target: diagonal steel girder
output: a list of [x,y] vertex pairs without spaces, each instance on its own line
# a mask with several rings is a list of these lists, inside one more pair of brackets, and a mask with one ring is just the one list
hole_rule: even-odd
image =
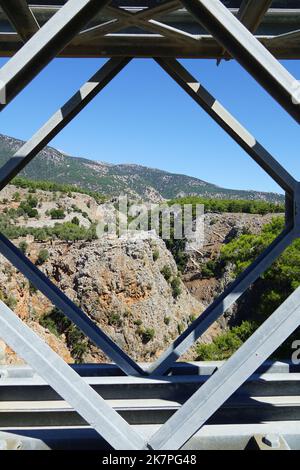
[[109,405],[105,401],[93,388],[67,364],[35,333],[26,325],[0,300],[0,326],[1,336],[7,344],[40,374],[48,384],[80,414],[114,449],[123,450],[146,449],[144,441],[122,417]]
[[[14,176],[32,160],[44,146],[59,133],[127,64],[131,60],[126,58],[117,58],[110,60],[58,111],[48,121],[37,133],[16,152],[0,170],[0,190],[4,188]],[[109,357],[128,375],[144,375],[144,371],[101,330],[97,325],[92,322],[86,314],[69,299],[37,268],[6,238],[0,234],[0,252],[36,286],[50,300],[60,309]]]
[[19,35],[25,42],[37,32],[40,28],[38,23],[34,15],[30,9],[26,0],[0,0],[0,6],[7,16],[10,22],[13,26]]
[[115,343],[78,307],[42,272],[12,243],[4,235],[0,233],[0,253],[6,258],[42,293],[58,308],[83,332],[109,357],[128,375],[139,376],[145,375],[145,372],[140,368],[136,362],[132,359]]
[[[293,240],[294,234],[289,232],[294,224],[294,212],[292,212],[287,229],[215,300],[169,347],[150,368],[151,375],[164,375],[176,360],[195,343],[198,338],[242,295],[275,260]],[[174,59],[154,59],[218,124],[288,193],[293,202],[294,194],[298,187],[298,183],[262,145],[215,99],[183,66]]]
[[[239,20],[250,32],[255,33],[261,22],[264,16],[268,10],[273,0],[259,0],[261,1],[253,0],[243,0],[238,12],[237,17]],[[221,60],[220,58],[217,62],[218,66]],[[226,51],[224,50],[224,56]]]
[[256,31],[266,13],[271,5],[273,0],[243,0],[238,13],[237,17],[241,23],[243,23],[246,28],[253,33]]
[[170,38],[177,42],[183,42],[186,44],[190,43],[194,45],[197,39],[193,37],[193,35],[150,18],[161,15],[179,8],[180,6],[180,2],[171,0],[159,5],[152,6],[144,10],[134,13],[115,7],[107,7],[106,10],[114,19],[110,20],[106,22],[88,29],[81,32],[76,39],[76,43],[88,40],[97,40],[103,37],[103,35],[117,32],[128,27],[137,27],[151,31],[155,33],[157,32]]
[[297,81],[278,61],[253,35],[219,0],[181,0],[183,4],[199,23],[203,25],[218,41],[275,99],[299,124],[300,122],[300,106],[295,103],[293,98]]
[[300,286],[252,335],[224,364],[221,368],[217,370],[193,396],[149,439],[149,446],[153,449],[166,450],[179,449],[198,431],[213,414],[257,369],[295,330],[300,325]]
[[[160,7],[155,7],[147,9],[138,13],[133,14],[118,8],[109,7],[107,10],[119,20],[120,29],[126,27],[131,27],[129,26],[137,27],[161,34],[164,36],[169,37],[174,41],[184,42],[185,45],[190,44],[194,45],[194,43],[199,40],[189,33],[156,20],[150,18],[162,12]],[[175,9],[174,2],[170,2],[170,7],[168,3],[165,4],[165,10]]]
[[78,92],[73,95],[25,144],[0,168],[0,191],[4,188],[14,176],[16,176],[44,147],[83,110],[100,91],[132,60],[128,58],[113,58],[108,61],[80,88]]
[[186,93],[210,115],[215,122],[246,151],[253,160],[257,163],[288,193],[294,193],[297,183],[293,177],[256,139],[245,127],[240,124],[237,120],[201,83],[175,59],[170,59],[156,58],[155,60],[176,82]]
[[241,297],[244,292],[261,276],[293,241],[296,234],[292,231],[283,231],[281,235],[274,240],[266,250],[231,284],[224,291],[197,319],[193,321],[187,329],[177,338],[148,370],[151,376],[159,376],[167,373],[175,361],[179,359],[182,354],[187,351],[228,308]]
[[0,87],[2,96],[5,95],[5,100],[1,100],[0,111],[41,71],[71,40],[81,28],[87,24],[110,0],[68,0],[66,4],[20,49],[0,70]]

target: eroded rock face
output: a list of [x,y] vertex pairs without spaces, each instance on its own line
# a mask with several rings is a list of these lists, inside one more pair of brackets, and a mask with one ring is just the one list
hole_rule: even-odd
[[203,268],[208,262],[217,260],[220,254],[222,247],[233,239],[238,237],[245,233],[256,234],[260,233],[264,225],[270,223],[276,214],[269,214],[263,215],[243,213],[207,213],[204,217],[204,245],[197,250],[188,253],[189,257],[183,280],[191,294],[199,300],[205,307],[211,304],[215,297],[222,293],[234,277],[233,272],[233,266],[228,265],[220,278],[216,272],[212,277],[203,276],[202,273]]
[[[121,347],[137,361],[153,361],[202,310],[202,306],[187,290],[179,278],[175,262],[162,240],[153,236],[147,239],[103,239],[90,242],[78,242],[70,244],[63,242],[41,243],[31,243],[28,248],[28,255],[34,263],[41,249],[46,247],[49,252],[49,259],[39,268],[75,302]],[[27,281],[1,258],[0,263],[0,285],[5,286],[3,296],[13,296],[13,310],[69,362],[71,358],[63,335],[58,338],[40,326],[40,319],[53,307],[43,295],[30,289]],[[82,359],[86,362],[100,362],[107,359],[90,343]],[[167,281],[162,273],[167,266],[171,274]],[[177,290],[172,285],[172,280],[177,279]],[[54,339],[61,343],[55,344]]]
[[[151,360],[155,357],[178,335],[178,331],[186,327],[193,316],[201,313],[202,307],[187,291],[184,285],[180,282],[180,294],[176,298],[171,285],[172,278],[178,276],[176,264],[162,241],[158,239],[142,240],[122,240],[118,239],[112,240],[108,239],[91,243],[84,243],[73,246],[59,257],[52,255],[44,268],[48,275],[59,279],[58,284],[79,303],[83,310],[101,326],[114,341],[136,360],[144,361]],[[161,273],[165,266],[171,267],[172,277],[167,281]]]

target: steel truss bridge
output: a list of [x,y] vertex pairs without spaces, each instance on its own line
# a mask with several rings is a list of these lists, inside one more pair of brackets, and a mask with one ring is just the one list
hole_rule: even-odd
[[77,448],[79,440],[88,448],[141,449],[163,449],[244,448],[252,444],[258,448],[300,448],[299,395],[299,367],[288,363],[266,363],[267,359],[300,324],[300,287],[296,290],[256,331],[231,358],[222,364],[188,364],[176,362],[194,343],[265,271],[300,234],[300,183],[238,121],[177,59],[181,58],[237,60],[253,77],[296,121],[300,123],[299,82],[285,68],[278,59],[300,59],[300,1],[266,0],[190,0],[172,1],[44,0],[38,1],[0,0],[0,54],[10,58],[0,70],[1,111],[7,106],[54,57],[102,57],[109,58],[99,71],[34,134],[0,170],[0,189],[4,188],[133,58],[144,57],[155,60],[169,76],[245,150],[252,159],[282,187],[286,195],[286,227],[280,235],[168,348],[154,364],[137,364],[108,337],[89,317],[62,292],[4,236],[0,233],[0,252],[38,289],[73,322],[109,357],[113,364],[93,366],[69,366],[15,315],[13,311],[0,301],[0,337],[27,362],[28,367],[0,367],[0,448]]

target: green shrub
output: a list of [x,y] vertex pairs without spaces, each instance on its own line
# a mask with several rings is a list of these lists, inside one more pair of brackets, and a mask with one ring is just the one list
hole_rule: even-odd
[[29,291],[30,295],[31,295],[35,294],[38,290],[35,286],[30,280],[29,282]]
[[182,292],[181,289],[181,281],[179,277],[174,277],[171,282],[172,294],[174,298],[176,298],[180,296]]
[[140,329],[139,333],[141,337],[143,343],[145,344],[149,342],[154,339],[155,335],[155,330],[152,328],[147,328],[145,329]]
[[55,306],[52,310],[40,318],[39,322],[43,327],[48,329],[52,333],[59,337],[63,334],[65,335],[68,348],[70,349],[72,357],[74,358],[76,362],[80,362],[83,356],[87,351],[88,347],[88,343],[83,333],[58,309]]
[[170,319],[171,321],[170,317],[166,316],[165,318],[164,316],[164,323],[167,325],[171,324],[170,323]]
[[219,360],[223,360],[227,359],[250,337],[257,327],[257,326],[254,322],[244,321],[240,326],[234,327],[230,330],[225,332],[214,339],[212,343],[208,344],[198,344],[196,349],[197,351],[197,360],[210,361]]
[[54,192],[54,193],[58,191],[62,193],[72,194],[72,192],[77,193],[86,194],[94,198],[99,205],[107,200],[107,198],[101,194],[93,191],[83,189],[79,187],[67,184],[63,184],[49,181],[35,181],[31,180],[21,177],[15,177],[12,182],[15,186],[25,189],[34,190],[39,189],[45,191]]
[[160,255],[159,251],[157,248],[155,251],[154,249],[153,256],[153,260],[154,262],[157,261]]
[[28,247],[28,243],[25,241],[21,241],[19,244],[19,248],[22,253],[25,254],[26,254]]
[[109,325],[112,325],[117,327],[121,327],[123,323],[121,316],[117,313],[114,313],[110,315],[108,321]]
[[13,195],[13,199],[15,202],[19,202],[21,198],[20,194],[19,192],[15,192]]
[[75,225],[79,225],[78,226],[80,225],[80,220],[79,222],[78,216],[77,218],[76,216],[72,218],[71,223]]
[[26,200],[21,202],[19,205],[17,213],[18,216],[27,216],[30,218],[37,218],[38,216],[38,211],[36,208],[38,204],[38,199],[29,195]]
[[201,266],[201,274],[202,278],[208,279],[219,276],[218,275],[220,270],[220,263],[217,261],[219,260],[209,260],[208,262]]
[[49,213],[51,217],[51,219],[57,220],[60,219],[64,219],[65,217],[65,213],[63,209],[60,208],[54,209],[55,208],[51,209]]
[[37,264],[40,265],[41,265],[47,261],[49,257],[49,253],[47,249],[41,249],[38,255]]
[[[247,315],[256,327],[263,323],[279,306],[300,284],[300,240],[298,237],[276,260],[272,265],[251,288],[246,295],[248,296],[246,301]],[[224,264],[231,263],[234,267],[234,275],[237,276],[253,262],[272,242],[280,233],[284,227],[284,219],[281,217],[275,217],[271,223],[265,225],[260,234],[256,235],[245,234],[231,241],[222,247],[220,258]],[[274,358],[287,359],[291,356],[291,345],[294,339],[299,337],[300,330],[299,329],[285,341],[282,345],[273,355]],[[209,351],[208,356],[202,357],[228,357],[224,344],[223,350],[220,351],[222,345],[217,341],[221,341],[216,338],[213,344],[209,346]],[[222,340],[227,342],[229,352],[235,349],[233,342],[238,342],[240,338],[236,338],[236,330],[231,329]],[[243,302],[239,308],[244,308]]]
[[37,231],[35,235],[35,239],[38,241],[46,241],[48,238],[47,231],[43,229],[41,229]]
[[285,211],[284,202],[280,203],[276,203],[265,201],[252,200],[232,199],[205,198],[197,196],[188,196],[186,197],[168,201],[168,205],[178,204],[182,205],[187,204],[192,204],[193,208],[193,212],[195,216],[196,204],[203,204],[205,212],[217,212],[246,213],[259,214],[263,215],[269,213],[282,213]]
[[17,301],[14,295],[12,293],[5,301],[6,305],[11,309],[14,310],[14,309],[17,305]]
[[172,271],[170,267],[171,266],[166,265],[162,268],[161,273],[167,282],[171,279],[172,275]]

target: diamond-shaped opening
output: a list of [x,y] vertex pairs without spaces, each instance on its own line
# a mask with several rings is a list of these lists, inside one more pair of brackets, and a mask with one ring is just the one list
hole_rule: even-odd
[[[145,318],[145,326],[144,319],[140,318],[132,319],[130,311],[126,302],[120,302],[120,298],[124,289],[124,285],[128,284],[131,289],[133,284],[137,284],[136,272],[141,270],[141,262],[151,264],[155,271],[156,275],[155,284],[151,286],[151,290],[161,295],[165,282],[161,273],[166,264],[163,258],[159,256],[157,260],[154,260],[156,251],[160,252],[160,249],[163,244],[159,241],[155,241],[156,247],[150,242],[140,250],[141,257],[136,257],[126,253],[123,246],[113,246],[117,243],[109,241],[106,248],[102,248],[95,253],[91,243],[83,243],[78,245],[77,259],[74,263],[75,254],[74,249],[66,243],[60,249],[61,251],[59,264],[54,267],[51,261],[51,256],[55,257],[55,253],[56,247],[48,251],[49,258],[40,264],[39,257],[40,251],[47,249],[44,245],[43,237],[40,237],[43,243],[29,240],[29,245],[25,249],[26,253],[30,254],[32,261],[39,265],[60,287],[70,294],[70,288],[65,281],[64,277],[68,270],[73,270],[74,275],[72,279],[73,285],[76,286],[81,293],[80,298],[75,299],[86,312],[90,314],[91,318],[98,320],[95,313],[99,305],[99,298],[95,298],[92,303],[83,292],[86,287],[88,278],[92,278],[91,273],[85,272],[89,265],[92,257],[94,256],[94,266],[101,271],[101,262],[106,261],[111,263],[110,269],[115,273],[115,282],[117,277],[120,279],[116,294],[113,302],[110,302],[103,325],[109,335],[122,347],[130,354],[134,357],[141,358],[140,356],[136,356],[132,350],[132,333],[140,335],[139,344],[143,351],[142,359],[152,361],[155,356],[159,353],[180,333],[184,330],[191,321],[196,317],[199,312],[199,308],[196,301],[190,300],[191,312],[186,312],[188,294],[184,292],[185,297],[180,295],[179,300],[175,299],[170,288],[168,294],[170,301],[165,309],[167,313],[160,318],[161,324],[159,325],[150,318]],[[93,197],[85,197],[84,207],[80,208],[77,204],[81,196],[75,196],[71,190],[66,193],[62,191],[55,191],[60,194],[51,194],[52,202],[56,211],[59,207],[67,201],[69,207],[71,202],[70,214],[66,214],[71,221],[75,216],[79,220],[79,224],[84,225],[84,219],[89,219],[82,213],[87,212],[89,217],[88,205],[94,205]],[[103,303],[107,302],[107,295],[106,288],[110,289],[110,283],[104,278],[108,275],[102,271],[99,286],[102,290],[100,293],[100,309]],[[16,192],[21,193],[17,198],[33,199],[35,195],[31,193],[29,188],[23,188],[14,191],[11,195],[16,200]],[[78,127],[78,132],[82,122],[80,119],[84,118],[85,114],[88,110],[82,113],[81,118],[76,119],[64,132],[70,132],[74,136],[74,128]],[[103,99],[103,94],[107,101],[110,97],[108,87],[89,107],[99,110],[98,100]],[[152,332],[153,329],[163,335],[163,347],[153,341]],[[183,304],[179,309],[179,317],[172,318],[171,310],[174,305],[178,308],[178,300]],[[138,289],[132,294],[138,296],[147,294],[147,289],[149,292],[149,286],[142,285],[143,289]],[[129,326],[129,335],[126,339],[120,335],[125,323]],[[117,265],[114,260],[109,260],[107,256],[112,254],[115,249],[119,258]],[[117,78],[111,85],[110,93],[114,93],[119,85]],[[164,333],[170,323],[173,331],[166,340]],[[161,84],[160,79],[165,76],[161,75],[155,86],[158,93]],[[123,268],[127,270],[129,266],[131,274],[126,276],[124,281]],[[201,114],[195,105],[195,114],[200,121]],[[143,124],[145,135],[149,128],[147,122]],[[111,110],[108,118],[112,119],[116,115]],[[174,127],[167,129],[170,133],[174,134]],[[144,92],[144,87],[141,87],[137,92]],[[126,112],[126,104],[124,104],[124,116]],[[106,124],[107,129],[109,124],[109,119],[107,119]],[[50,317],[44,319],[45,321],[54,319]],[[97,361],[100,358],[95,353],[95,357]],[[132,77],[126,79],[132,82]],[[216,125],[212,124],[214,132]],[[128,131],[121,130],[126,135]],[[79,265],[81,272],[77,273]],[[182,100],[187,99],[183,94]],[[41,208],[44,215],[45,213],[44,208]],[[85,250],[89,250],[89,253],[84,253]],[[176,268],[174,264],[174,271],[176,274]],[[28,166],[25,171],[30,171]],[[92,284],[90,289],[94,290]],[[103,326],[101,320],[99,325]],[[168,81],[168,76],[164,78]],[[145,118],[147,113],[143,113]],[[19,200],[14,202],[19,204]],[[170,263],[174,263],[170,258]],[[147,349],[147,344],[151,347]],[[175,124],[175,120],[171,124]],[[107,286],[103,288],[103,284]],[[47,210],[52,210],[52,207]],[[156,344],[155,348],[152,346]]]

